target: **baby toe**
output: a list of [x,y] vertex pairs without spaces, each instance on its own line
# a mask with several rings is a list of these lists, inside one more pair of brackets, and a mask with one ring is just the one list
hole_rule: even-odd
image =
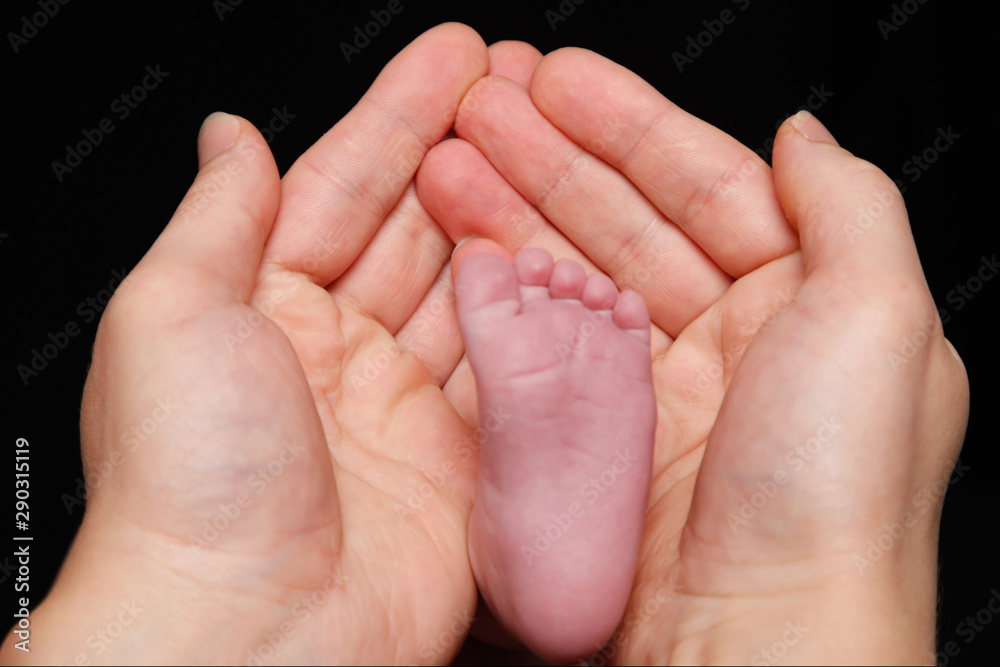
[[610,310],[614,307],[618,294],[617,288],[612,280],[607,275],[596,273],[588,276],[583,290],[582,299],[584,305],[588,308],[594,310]]
[[560,259],[554,265],[549,283],[550,298],[561,299],[581,299],[587,278],[584,268],[572,260]]

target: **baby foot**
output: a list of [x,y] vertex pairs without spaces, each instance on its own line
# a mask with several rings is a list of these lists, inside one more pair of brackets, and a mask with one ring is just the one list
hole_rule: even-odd
[[458,319],[477,384],[480,415],[491,435],[481,451],[479,475],[469,534],[470,557],[481,593],[500,622],[532,651],[549,660],[567,662],[594,654],[613,633],[622,616],[632,586],[647,501],[656,413],[650,366],[650,319],[642,298],[632,291],[619,292],[610,278],[599,273],[586,276],[583,267],[567,259],[555,262],[547,252],[533,248],[518,253],[512,266],[502,258],[486,254],[471,255],[458,268],[456,278]]

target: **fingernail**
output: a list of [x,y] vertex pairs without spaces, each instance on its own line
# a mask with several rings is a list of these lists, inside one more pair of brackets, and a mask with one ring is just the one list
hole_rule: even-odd
[[204,163],[234,145],[240,134],[240,124],[238,118],[223,112],[214,112],[205,119],[200,129],[198,141],[201,155],[201,162]]
[[806,110],[800,110],[791,120],[791,125],[802,135],[807,139],[812,141],[826,143],[838,146],[840,145],[833,136],[827,129],[813,114]]

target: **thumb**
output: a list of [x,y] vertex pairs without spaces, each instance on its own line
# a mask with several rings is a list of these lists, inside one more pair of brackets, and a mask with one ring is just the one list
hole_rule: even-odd
[[203,289],[203,295],[218,305],[247,301],[255,283],[263,247],[273,225],[279,199],[280,181],[277,169],[267,144],[253,125],[244,119],[217,111],[207,117],[201,128],[198,139],[199,172],[168,225],[136,269],[165,270],[172,276],[189,279]]
[[[832,135],[813,115],[803,110],[784,123],[777,133],[774,154],[775,189],[786,216],[799,232],[806,279],[795,300],[822,326],[829,349],[835,349],[839,341],[853,341],[855,358],[865,359],[852,375],[887,396],[910,396],[908,409],[914,410],[915,436],[904,446],[912,448],[919,438],[936,443],[932,456],[938,468],[924,472],[924,482],[936,479],[952,465],[963,436],[968,406],[968,379],[959,355],[945,338],[940,318],[919,261],[903,200],[893,181],[876,167],[841,148]],[[899,432],[899,422],[891,427]]]
[[786,216],[799,233],[807,277],[818,271],[863,294],[878,294],[872,288],[898,286],[900,280],[926,286],[902,197],[892,180],[874,165],[856,157],[841,147],[816,117],[802,110],[783,124],[777,133],[774,152],[774,174],[776,191]]

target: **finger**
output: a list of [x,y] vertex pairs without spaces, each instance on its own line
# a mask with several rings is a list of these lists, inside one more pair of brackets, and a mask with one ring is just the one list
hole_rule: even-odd
[[455,311],[455,293],[451,267],[449,262],[440,271],[435,281],[413,314],[395,334],[395,340],[401,350],[414,352],[438,386],[443,386],[454,371],[464,352],[464,348]]
[[418,195],[430,214],[456,242],[472,235],[493,239],[511,253],[527,247],[544,248],[556,258],[569,258],[582,264],[589,270],[596,270],[595,266],[556,229],[502,177],[477,148],[459,138],[440,143],[429,152],[420,168],[416,181]]
[[681,110],[638,76],[609,60],[587,50],[566,48],[547,55],[538,67],[531,84],[531,98],[541,113],[570,138],[625,174],[666,217],[678,225],[727,273],[737,278],[776,258],[796,250],[797,240],[775,199],[770,169],[754,152],[720,130]]
[[781,125],[776,139],[774,157],[776,191],[791,223],[799,232],[807,277],[817,272],[836,282],[839,289],[850,288],[862,299],[884,295],[904,297],[899,288],[900,281],[926,286],[902,197],[892,180],[875,166],[840,148],[830,133],[811,113],[801,112]]
[[505,77],[528,89],[534,70],[543,57],[540,51],[526,42],[514,41],[500,41],[489,46],[489,53],[490,61],[488,75],[496,75]]
[[413,314],[450,258],[453,243],[422,206],[412,183],[369,243],[348,270],[330,286],[329,291],[340,304],[348,303],[356,310],[378,321],[391,333],[395,333]]
[[[635,289],[646,299],[656,323],[673,336],[725,292],[732,280],[683,232],[661,214],[623,174],[583,150],[539,114],[523,89],[504,78],[488,77],[477,83],[463,102],[455,122],[458,135],[476,146],[500,174],[621,287]],[[625,282],[642,267],[650,276],[641,286]],[[655,261],[655,268],[646,265]]]
[[[258,131],[246,120],[223,113],[214,113],[205,120],[198,137],[199,173],[168,225],[134,272],[136,276],[155,269],[167,269],[177,285],[185,277],[200,285],[197,295],[191,295],[177,308],[204,308],[206,298],[214,305],[248,302],[253,289],[263,247],[274,221],[279,199],[279,175],[271,153]],[[185,315],[175,309],[172,313],[179,316]]]
[[[507,182],[475,147],[459,138],[441,143],[429,152],[420,168],[416,181],[418,194],[428,211],[455,241],[474,235],[496,242],[501,250],[493,253],[511,255],[524,248],[540,248],[546,250],[556,259],[571,259],[584,267],[588,274],[600,270],[555,228]],[[642,289],[657,276],[656,256],[644,258],[638,265],[615,277],[619,286],[636,290],[645,296],[652,291]],[[654,316],[652,349],[655,356],[664,352],[671,344],[673,338],[665,333]],[[463,246],[455,251],[452,260],[453,273],[469,251]],[[652,309],[651,302],[647,300],[647,306]]]
[[470,86],[488,70],[488,54],[484,43],[472,29],[455,23],[435,27],[417,38],[388,64],[359,103],[293,165],[282,181],[282,201],[275,227],[265,249],[264,259],[292,271],[307,274],[315,283],[325,285],[337,278],[357,257],[401,197],[428,148],[437,143],[451,127],[458,104]]
[[[417,309],[396,334],[395,339],[401,350],[413,351],[437,384],[442,387],[453,377],[464,354],[464,345],[458,323],[455,306],[456,298],[453,265],[471,254],[494,254],[509,262],[513,261],[512,255],[497,244],[487,239],[473,238],[464,239],[454,250],[452,261],[447,264]],[[471,375],[464,375],[466,382],[471,382]],[[461,391],[468,391],[467,383]]]

